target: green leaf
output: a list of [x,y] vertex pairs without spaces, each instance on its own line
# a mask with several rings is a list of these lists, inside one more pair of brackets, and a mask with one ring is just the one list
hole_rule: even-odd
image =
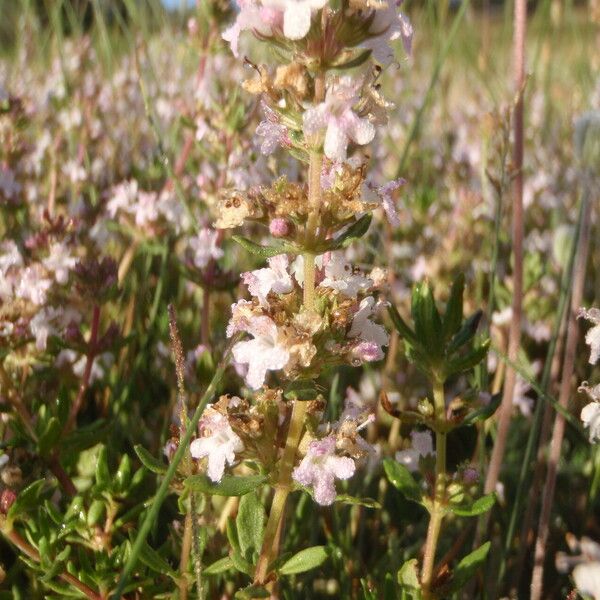
[[237,591],[234,597],[238,600],[250,600],[256,598],[267,598],[271,597],[271,593],[262,586],[255,585],[251,585],[247,587]]
[[441,355],[443,348],[443,340],[441,319],[435,303],[432,290],[428,282],[426,281],[415,285],[412,295],[412,302],[411,307],[413,320],[415,324],[416,337],[432,356],[436,357]]
[[486,420],[492,416],[495,413],[501,402],[502,395],[499,393],[493,395],[488,404],[481,407],[466,415],[461,424],[468,425],[473,424],[477,422]]
[[335,250],[345,248],[347,247],[356,240],[362,238],[367,233],[373,216],[369,213],[364,215],[353,223],[341,234],[333,240],[329,242],[324,250]]
[[397,576],[397,580],[401,588],[401,600],[420,600],[422,596],[420,587],[421,588],[418,576],[417,561],[416,559],[411,559],[406,561],[399,570]]
[[237,477],[225,475],[219,483],[214,483],[204,474],[189,476],[185,481],[185,485],[196,492],[206,493],[214,495],[227,496],[242,496],[258,488],[267,481],[267,475],[254,475]]
[[415,334],[409,326],[407,325],[394,305],[390,305],[388,310],[393,323],[400,336],[412,345],[415,345],[418,341]]
[[107,486],[110,482],[111,478],[108,463],[107,450],[106,446],[102,446],[98,455],[97,460],[95,471],[95,475],[96,483],[100,486]]
[[337,495],[335,501],[345,504],[363,506],[368,508],[379,509],[381,508],[381,504],[375,500],[370,498],[364,498],[354,497],[347,494],[340,494],[342,495]]
[[213,575],[222,573],[233,568],[234,568],[233,562],[231,557],[227,556],[213,563],[204,569],[203,572],[206,575]]
[[451,290],[443,320],[443,332],[444,340],[448,340],[458,332],[461,326],[463,319],[463,299],[465,284],[465,279],[463,274],[459,274],[454,281]]
[[491,493],[481,497],[475,501],[469,506],[454,506],[450,505],[449,507],[452,512],[460,516],[468,517],[477,516],[486,513],[492,508],[496,501],[496,493]]
[[148,470],[157,474],[163,474],[167,471],[167,466],[163,463],[157,459],[147,450],[141,445],[134,446],[134,450],[142,463]]
[[131,460],[128,454],[124,454],[119,465],[119,467],[115,476],[115,486],[116,490],[120,492],[124,492],[127,488],[131,482]]
[[281,244],[274,246],[262,246],[242,236],[237,235],[233,235],[232,239],[242,246],[245,250],[254,255],[264,258],[268,258],[286,253],[298,254],[298,251],[288,245],[285,246]]
[[251,555],[252,551],[260,551],[264,532],[264,527],[266,518],[265,511],[262,504],[259,500],[256,493],[252,492],[245,495],[241,498],[236,521],[236,525],[241,554],[247,558]]
[[252,564],[244,558],[242,556],[237,550],[232,550],[231,557],[234,568],[241,572],[246,574],[251,577],[254,575],[254,569]]
[[330,68],[333,70],[343,70],[357,67],[363,64],[370,56],[373,50],[369,49],[364,51],[359,54],[354,58],[348,61],[331,65]]
[[40,498],[45,482],[43,478],[32,483],[24,489],[18,494],[16,499],[9,509],[7,515],[7,520],[10,522],[20,517],[40,505]]
[[282,565],[278,572],[283,575],[290,575],[305,572],[318,567],[324,563],[329,556],[329,552],[325,546],[315,546],[303,550],[297,553]]
[[491,545],[489,541],[462,559],[455,568],[453,572],[453,579],[451,587],[451,591],[458,591],[471,579],[477,570],[485,561]]
[[384,460],[384,469],[389,480],[406,498],[420,504],[422,500],[422,493],[419,486],[408,469],[404,466],[392,459],[389,458]]
[[286,387],[284,391],[284,397],[289,400],[293,400],[308,401],[313,400],[318,396],[318,391],[315,382],[309,379],[303,379],[290,382]]
[[99,499],[95,499],[91,504],[87,514],[87,526],[92,527],[98,523],[102,518],[105,512],[105,503]]
[[447,353],[449,355],[455,352],[468,342],[474,337],[483,314],[482,310],[478,310],[474,314],[467,318],[460,329],[451,340],[448,346]]
[[156,573],[165,574],[175,580],[178,580],[178,575],[164,558],[155,550],[146,543],[143,543],[139,557],[140,561]]
[[486,356],[489,350],[491,340],[488,339],[478,346],[463,356],[452,359],[447,362],[445,366],[445,372],[446,376],[460,373],[471,370],[481,362]]
[[38,445],[39,451],[42,456],[46,456],[55,445],[61,435],[62,429],[59,419],[53,416],[47,422],[45,427],[38,440]]

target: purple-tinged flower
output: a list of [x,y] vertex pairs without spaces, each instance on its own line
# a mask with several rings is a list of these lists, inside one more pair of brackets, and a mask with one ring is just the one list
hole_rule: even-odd
[[400,178],[389,182],[381,186],[376,186],[370,182],[365,182],[364,187],[365,196],[370,200],[374,195],[379,201],[391,225],[396,227],[400,225],[400,221],[394,201],[393,193],[407,182],[402,178]]
[[193,253],[193,264],[199,269],[206,267],[211,259],[217,260],[221,258],[224,254],[223,250],[218,246],[218,242],[219,234],[216,230],[205,227],[199,231],[195,237],[190,238],[188,244]]
[[15,292],[16,297],[28,300],[37,305],[43,305],[46,301],[47,293],[52,285],[52,281],[45,277],[45,273],[39,264],[35,264],[23,270]]
[[328,88],[325,101],[305,111],[303,118],[303,129],[305,136],[313,136],[325,129],[324,152],[327,157],[334,161],[341,162],[345,161],[347,154],[347,146],[350,141],[360,145],[368,144],[375,136],[375,126],[366,118],[360,118],[352,109],[358,100],[358,91],[360,86],[350,76],[344,76]]
[[350,264],[345,258],[343,252],[332,252],[326,254],[323,259],[324,277],[319,286],[333,289],[350,298],[356,298],[359,291],[369,289],[373,283],[370,279],[364,276],[359,272],[355,272]]
[[261,306],[268,306],[267,296],[271,291],[277,294],[285,294],[290,293],[293,289],[293,284],[292,279],[288,271],[289,264],[287,255],[281,254],[268,259],[269,267],[249,272],[242,273],[242,280],[247,286],[251,294],[259,300]]
[[581,308],[578,313],[578,318],[584,318],[593,323],[594,326],[588,330],[585,340],[591,349],[589,361],[590,364],[595,364],[600,357],[600,309],[594,308],[587,309]]
[[405,50],[407,54],[411,54],[412,46],[413,28],[407,17],[398,10],[403,1],[388,0],[386,7],[375,11],[375,14],[369,32],[373,37],[363,43],[361,47],[370,48],[372,51],[372,56],[380,63],[385,66],[389,65],[394,59],[394,53],[392,48],[390,47],[389,42],[401,38]]
[[397,462],[405,466],[409,471],[414,472],[418,470],[420,458],[434,454],[432,438],[430,431],[419,432],[414,430],[411,434],[411,448],[406,450],[400,451],[396,453],[395,458]]
[[199,431],[201,436],[190,443],[190,453],[194,459],[208,458],[208,467],[207,472],[210,479],[214,482],[220,482],[223,476],[226,464],[233,465],[236,453],[241,453],[244,449],[243,442],[231,427],[226,417],[208,405],[199,423]]
[[259,389],[264,383],[267,371],[283,369],[289,361],[290,355],[289,350],[281,343],[279,333],[276,325],[268,316],[254,316],[249,321],[248,326],[244,330],[251,334],[254,339],[239,342],[233,346],[232,352],[234,360],[239,363],[248,365],[248,371],[245,378],[247,385],[253,389]]
[[354,460],[348,457],[335,456],[336,438],[333,434],[322,439],[311,442],[306,455],[298,466],[293,471],[293,479],[302,485],[313,488],[315,500],[319,504],[324,506],[331,505],[336,499],[335,479],[346,480],[353,476],[355,469]]
[[283,32],[285,37],[292,40],[298,40],[303,38],[308,34],[311,24],[311,19],[313,10],[317,10],[322,8],[327,4],[328,0],[263,0],[263,5],[283,12]]
[[[370,346],[368,351],[369,355],[375,355],[378,357],[373,360],[379,360],[384,357],[382,347],[388,345],[389,341],[389,337],[384,327],[369,320],[375,310],[375,299],[370,296],[361,301],[359,309],[355,315],[348,335],[351,338],[357,338],[359,347],[363,343],[367,343],[374,344],[378,349],[378,353]],[[363,347],[363,354],[367,351],[366,347]]]
[[256,130],[256,134],[263,138],[260,148],[262,155],[270,155],[280,146],[284,147],[289,146],[290,142],[287,128],[281,124],[275,111],[263,103],[262,107],[265,114],[265,119],[260,122]]
[[260,2],[253,0],[236,0],[240,9],[234,23],[226,30],[222,33],[222,38],[230,44],[231,50],[235,57],[239,57],[239,37],[242,31],[252,30],[263,36],[268,36],[272,35],[272,28],[279,25],[282,21],[283,16],[281,10],[275,10],[269,7],[261,6]]
[[285,219],[281,218],[274,218],[269,225],[269,230],[271,234],[275,237],[279,238],[284,237],[288,234],[290,229],[288,223]]
[[64,243],[56,242],[50,248],[49,255],[43,260],[43,264],[49,271],[53,272],[57,283],[62,285],[67,282],[70,270],[74,267],[77,262],[77,258],[73,257]]

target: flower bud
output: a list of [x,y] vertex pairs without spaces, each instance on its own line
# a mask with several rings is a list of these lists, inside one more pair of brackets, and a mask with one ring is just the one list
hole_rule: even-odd
[[7,488],[8,489],[4,489],[0,495],[0,513],[6,515],[13,504],[17,499],[17,495],[15,491]]
[[431,417],[434,413],[434,409],[432,403],[427,399],[421,399],[418,403],[417,410],[423,415],[427,417]]
[[286,236],[289,232],[289,224],[285,219],[281,218],[275,218],[270,222],[269,229],[270,233],[275,237],[282,237]]

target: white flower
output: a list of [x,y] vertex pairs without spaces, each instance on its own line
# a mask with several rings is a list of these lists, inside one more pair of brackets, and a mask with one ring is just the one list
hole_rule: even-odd
[[331,252],[325,256],[323,261],[324,269],[324,278],[319,286],[334,289],[351,298],[356,298],[359,291],[369,289],[373,283],[370,279],[357,272],[355,273],[352,267],[345,258],[342,252]]
[[581,308],[578,313],[578,318],[584,318],[593,323],[594,326],[588,330],[585,340],[591,349],[589,363],[594,365],[600,357],[600,309],[594,308],[587,309]]
[[591,402],[584,407],[581,412],[581,419],[585,427],[590,430],[588,433],[591,444],[600,440],[600,402]]
[[208,405],[199,423],[199,429],[201,437],[197,438],[190,443],[190,454],[194,459],[208,458],[208,476],[214,483],[222,480],[226,463],[232,466],[235,460],[235,454],[244,451],[243,442],[231,427],[226,417],[212,408],[212,405]]
[[209,228],[202,228],[195,237],[190,238],[188,244],[193,253],[193,263],[197,268],[202,269],[207,266],[211,259],[217,260],[223,256],[224,252],[218,245],[218,241],[219,235],[217,231]]
[[435,454],[433,447],[432,436],[429,431],[413,431],[411,434],[411,448],[406,450],[400,451],[396,453],[395,458],[397,462],[405,466],[409,471],[414,472],[418,470],[420,458]]
[[268,259],[269,267],[249,272],[242,273],[242,280],[247,286],[251,294],[259,300],[261,306],[268,306],[267,297],[271,291],[277,294],[285,294],[290,293],[293,289],[293,284],[292,279],[288,271],[289,264],[287,255],[281,254]]
[[373,57],[384,66],[390,65],[394,57],[394,53],[388,42],[401,38],[403,43],[404,48],[407,54],[411,53],[412,46],[413,28],[409,20],[403,13],[399,12],[399,5],[402,3],[395,0],[388,0],[386,7],[375,11],[375,15],[370,27],[369,32],[373,37],[361,44],[363,48],[371,48]]
[[381,186],[377,186],[368,181],[363,184],[363,196],[370,201],[378,201],[381,205],[391,225],[396,226],[400,226],[400,221],[393,198],[393,193],[399,188],[406,183],[406,180],[401,178],[391,181]]
[[49,271],[53,272],[57,283],[62,285],[67,282],[70,270],[74,267],[77,262],[76,258],[72,257],[67,247],[64,243],[56,242],[50,248],[49,255],[43,260],[43,264]]
[[248,341],[242,341],[235,344],[232,350],[234,359],[237,363],[249,365],[245,380],[248,386],[253,389],[257,389],[263,386],[267,371],[283,369],[288,362],[290,355],[288,349],[280,343],[276,324],[268,316],[255,316],[249,320],[248,326],[244,329],[255,338]]
[[28,300],[37,305],[46,303],[47,292],[52,285],[52,281],[44,276],[43,270],[39,264],[28,267],[22,271],[15,293],[17,297]]
[[573,578],[578,592],[583,595],[590,596],[595,600],[600,600],[600,562],[587,562],[576,566],[573,572]]
[[270,155],[280,146],[285,146],[289,144],[288,130],[285,126],[281,124],[275,111],[263,103],[263,109],[266,118],[258,124],[256,134],[263,138],[260,148],[262,155]]
[[263,36],[268,36],[272,35],[272,28],[280,24],[283,17],[281,10],[261,6],[256,0],[237,0],[240,10],[233,25],[223,32],[222,37],[225,41],[229,42],[232,52],[235,57],[239,57],[239,37],[242,31],[249,30],[253,30]]
[[312,11],[323,8],[327,4],[328,0],[263,0],[263,5],[267,7],[278,9],[283,11],[283,33],[288,39],[297,40],[304,38],[309,32],[311,23]]
[[132,180],[123,182],[113,188],[113,195],[106,204],[106,210],[109,216],[114,219],[117,214],[120,210],[131,213],[138,194],[138,184],[136,180]]
[[345,162],[349,140],[361,145],[371,142],[375,134],[375,126],[366,118],[361,118],[351,109],[358,100],[358,90],[360,86],[349,76],[344,76],[338,81],[328,87],[325,101],[305,111],[303,118],[303,131],[306,136],[312,136],[325,129],[324,152],[327,157],[334,161]]
[[331,505],[336,499],[335,479],[349,479],[355,473],[355,463],[351,458],[335,456],[336,444],[336,439],[333,434],[323,439],[311,442],[306,455],[297,468],[293,472],[293,479],[304,486],[313,487],[316,502],[321,505]]
[[389,337],[384,327],[371,321],[369,317],[374,313],[375,299],[371,296],[362,300],[360,304],[359,309],[355,315],[348,335],[351,338],[356,338],[362,342],[372,342],[378,350],[375,357],[370,360],[379,360],[384,357],[382,347],[388,345]]

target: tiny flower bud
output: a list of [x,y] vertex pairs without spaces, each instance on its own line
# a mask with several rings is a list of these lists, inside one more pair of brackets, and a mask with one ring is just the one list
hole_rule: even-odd
[[465,484],[470,485],[477,483],[479,479],[479,472],[475,468],[469,467],[464,470],[463,475],[463,480]]
[[271,234],[275,237],[282,237],[286,236],[289,232],[289,224],[285,219],[281,218],[276,218],[271,221],[269,226],[269,230]]
[[13,504],[17,499],[17,495],[15,491],[11,489],[4,489],[0,495],[0,513],[6,515]]
[[433,404],[427,399],[423,399],[418,402],[417,410],[423,415],[427,417],[433,416],[434,412]]

